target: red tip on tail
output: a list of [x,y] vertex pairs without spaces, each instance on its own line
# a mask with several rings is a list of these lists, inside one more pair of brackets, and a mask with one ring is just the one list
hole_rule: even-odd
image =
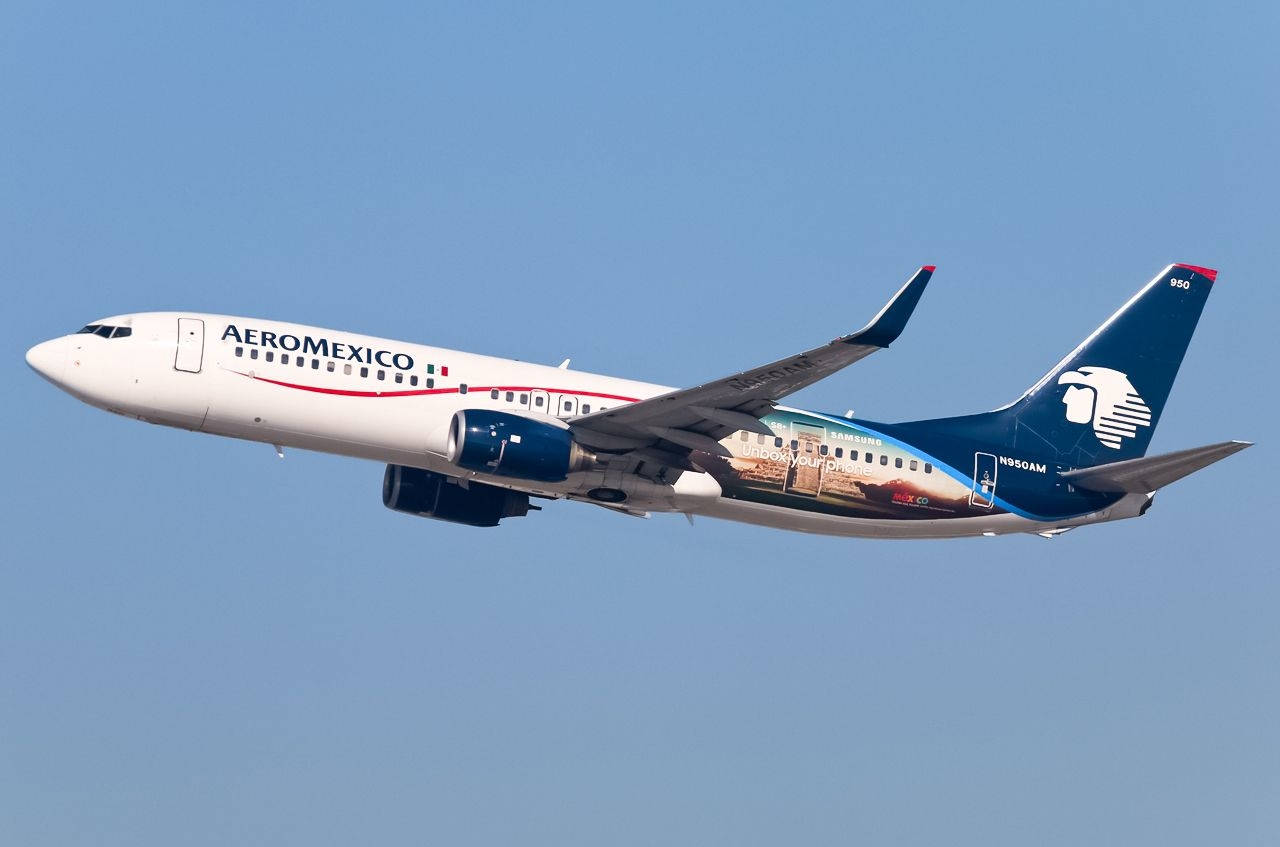
[[1211,281],[1216,281],[1217,270],[1209,268],[1181,263],[1176,263],[1176,267],[1187,269],[1206,277]]
[[932,265],[926,265],[922,266],[922,270],[927,271],[932,273],[936,270],[936,266]]

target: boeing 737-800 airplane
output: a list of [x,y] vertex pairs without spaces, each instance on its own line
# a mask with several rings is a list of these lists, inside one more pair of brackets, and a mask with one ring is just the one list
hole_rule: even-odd
[[40,375],[86,403],[147,422],[273,444],[386,462],[383,503],[397,511],[479,527],[528,513],[533,498],[582,500],[631,514],[683,512],[823,534],[895,538],[929,538],[1029,532],[1052,536],[1077,526],[1143,515],[1157,489],[1249,445],[1238,440],[1146,458],[1147,448],[1217,272],[1179,263],[1166,268],[1016,401],[993,412],[892,424],[784,407],[778,401],[896,341],[935,269],[921,267],[864,329],[811,350],[685,390],[474,354],[274,321],[196,313],[138,313],[97,320],[76,333],[37,344],[25,358]]

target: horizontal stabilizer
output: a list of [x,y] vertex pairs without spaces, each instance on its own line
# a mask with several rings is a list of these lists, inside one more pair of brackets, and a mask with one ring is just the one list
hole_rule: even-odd
[[1244,441],[1231,441],[1147,457],[1127,460],[1064,472],[1059,475],[1076,487],[1101,492],[1128,493],[1151,493],[1190,474],[1252,445]]

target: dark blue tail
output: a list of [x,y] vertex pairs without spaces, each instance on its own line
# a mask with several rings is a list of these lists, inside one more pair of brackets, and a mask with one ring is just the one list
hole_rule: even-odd
[[927,430],[935,436],[953,436],[1017,448],[1079,468],[1144,456],[1217,273],[1213,270],[1184,264],[1168,266],[1015,402],[995,411],[977,415],[912,423],[905,426]]

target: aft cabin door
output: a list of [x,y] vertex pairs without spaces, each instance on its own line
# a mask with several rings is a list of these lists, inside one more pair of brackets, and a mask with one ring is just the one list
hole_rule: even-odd
[[995,455],[979,452],[975,456],[975,466],[970,501],[971,505],[978,508],[990,508],[994,505],[997,476],[997,463]]
[[176,370],[194,373],[201,372],[204,343],[204,323],[202,319],[184,318],[178,318],[178,327],[177,349],[174,366]]

